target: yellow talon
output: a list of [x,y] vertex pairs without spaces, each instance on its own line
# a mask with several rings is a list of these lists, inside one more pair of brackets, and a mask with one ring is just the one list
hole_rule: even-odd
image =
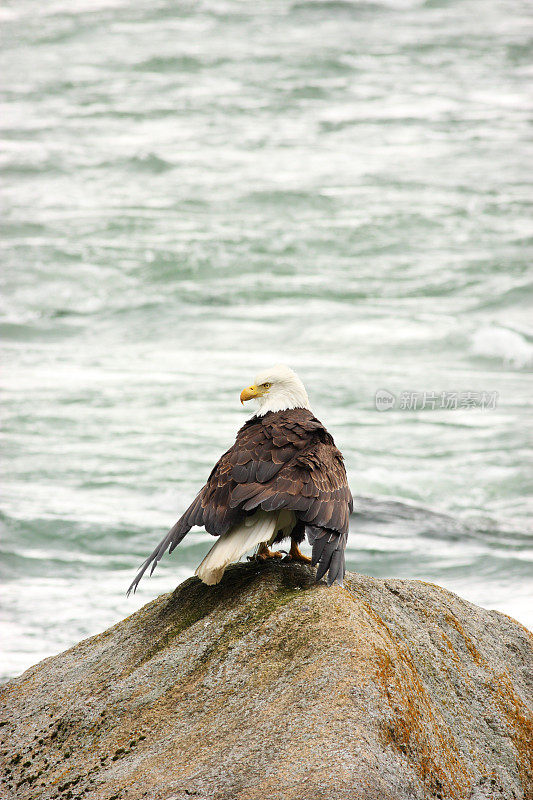
[[278,551],[271,551],[265,543],[262,543],[259,547],[257,551],[257,557],[262,560],[266,560],[270,558],[283,558],[284,554]]
[[298,543],[291,539],[291,547],[289,553],[290,558],[295,561],[306,564],[312,564],[312,559],[302,553],[299,549]]

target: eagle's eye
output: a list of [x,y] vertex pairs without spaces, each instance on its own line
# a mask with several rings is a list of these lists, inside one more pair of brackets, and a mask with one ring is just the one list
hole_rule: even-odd
[[272,384],[269,382],[265,382],[267,383],[263,383],[262,385],[265,389],[269,389],[270,388]]

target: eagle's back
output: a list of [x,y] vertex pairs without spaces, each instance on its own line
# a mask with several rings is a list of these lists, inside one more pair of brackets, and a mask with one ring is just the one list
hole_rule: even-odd
[[342,455],[334,443],[333,438],[322,424],[309,410],[299,408],[268,413],[263,416],[253,416],[238,432],[235,443],[218,461],[190,510],[189,522],[193,525],[203,525],[207,531],[215,535],[223,534],[250,512],[260,508],[265,511],[292,510],[301,521],[343,533],[347,533],[349,516],[352,506],[352,496],[349,489]]

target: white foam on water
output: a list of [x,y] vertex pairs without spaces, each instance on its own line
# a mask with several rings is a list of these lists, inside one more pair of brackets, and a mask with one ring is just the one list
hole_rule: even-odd
[[517,368],[524,368],[533,365],[533,345],[522,335],[510,329],[494,326],[484,326],[476,331],[471,337],[471,350],[474,355],[486,358],[500,360],[506,366]]

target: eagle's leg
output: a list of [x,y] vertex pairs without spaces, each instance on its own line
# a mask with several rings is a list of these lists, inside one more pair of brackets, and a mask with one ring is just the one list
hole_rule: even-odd
[[266,560],[270,558],[283,558],[284,554],[280,552],[270,550],[266,543],[262,542],[259,546],[256,555],[260,560]]
[[291,539],[291,545],[289,553],[290,558],[293,560],[301,563],[310,564],[312,563],[312,559],[302,553],[299,548],[299,543],[295,539]]

